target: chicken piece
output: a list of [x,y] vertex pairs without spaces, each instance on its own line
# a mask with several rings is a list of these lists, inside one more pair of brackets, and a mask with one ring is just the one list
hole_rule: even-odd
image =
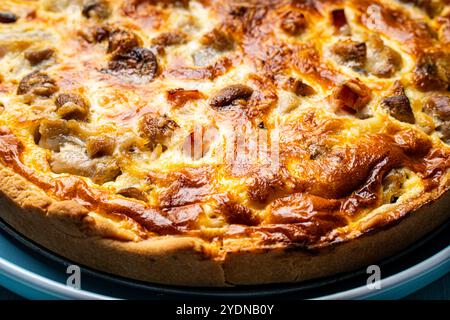
[[392,77],[395,73],[401,69],[402,65],[402,59],[399,53],[384,44],[380,37],[376,36],[372,36],[368,42],[368,54],[366,66],[367,71],[376,76],[381,78],[385,78]]
[[389,113],[393,117],[400,121],[413,124],[415,123],[415,117],[411,107],[410,101],[406,95],[403,87],[399,81],[396,81],[392,89],[392,95],[383,99],[381,103],[381,107]]
[[58,173],[66,173],[90,178],[94,183],[101,184],[114,180],[121,172],[117,164],[116,160],[110,157],[106,157],[91,159],[86,152],[85,148],[79,145],[70,143],[66,143],[60,147],[60,152],[53,153],[50,159],[50,165],[53,172]]
[[101,184],[113,180],[122,173],[115,158],[109,155],[113,149],[111,142],[100,142],[101,137],[90,136],[90,133],[81,127],[79,123],[73,120],[68,121],[57,119],[55,120],[43,120],[39,128],[40,137],[38,142],[39,146],[52,151],[50,156],[49,163],[53,172],[58,173],[66,173],[90,178],[94,183]]
[[441,134],[441,137],[444,142],[449,143],[450,141],[450,97],[442,95],[435,95],[430,97],[424,106],[423,111],[435,119],[436,126],[435,130]]
[[43,120],[39,127],[39,135],[40,135],[38,143],[40,147],[54,151],[59,152],[61,145],[69,142],[82,145],[83,141],[79,137],[81,130],[75,123],[71,121],[69,122],[64,120],[58,119],[52,120]]
[[331,48],[332,53],[336,56],[339,63],[346,65],[355,69],[362,69],[364,66],[366,61],[367,49],[365,42],[360,42],[354,41],[350,39],[346,39],[336,42]]
[[370,90],[363,84],[357,80],[350,80],[339,86],[334,92],[331,97],[336,109],[344,111],[351,114],[356,114],[361,111],[367,105],[371,98]]
[[437,52],[433,53],[425,54],[419,58],[413,73],[412,80],[415,86],[421,91],[444,90],[448,88],[450,84],[450,54],[443,52]]
[[177,123],[165,115],[159,115],[151,113],[148,113],[143,116],[141,120],[139,129],[142,137],[146,138],[148,140],[148,144],[152,149],[159,144],[163,145],[167,144],[169,140],[175,129],[179,127]]

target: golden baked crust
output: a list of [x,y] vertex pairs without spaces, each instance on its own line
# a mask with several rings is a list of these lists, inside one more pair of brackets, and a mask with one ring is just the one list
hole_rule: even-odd
[[436,227],[449,217],[450,137],[450,6],[448,1],[342,1],[310,0],[262,1],[204,0],[200,1],[142,0],[29,1],[5,0],[0,5],[0,195],[1,217],[27,236],[74,261],[120,275],[160,283],[222,286],[226,285],[300,281],[353,269],[394,253]]

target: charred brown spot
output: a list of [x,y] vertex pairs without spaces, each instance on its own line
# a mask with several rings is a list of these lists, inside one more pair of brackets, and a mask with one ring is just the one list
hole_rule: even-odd
[[347,25],[347,20],[344,9],[336,9],[331,12],[331,16],[332,22],[334,27],[339,30],[340,29]]
[[397,81],[392,89],[392,95],[388,97],[383,99],[381,103],[381,107],[389,113],[393,117],[400,121],[413,124],[415,121],[414,113],[413,113],[410,102],[408,98],[405,93],[404,89],[400,82]]
[[331,199],[327,199],[317,196],[299,193],[296,193],[289,196],[275,200],[271,205],[270,222],[276,224],[281,224],[310,223],[318,226],[317,233],[323,234],[339,226],[345,225],[345,220],[338,211],[341,203],[337,200]]
[[105,156],[111,156],[114,152],[116,146],[115,139],[112,137],[103,135],[101,136],[89,137],[86,142],[86,149],[88,154],[90,158],[97,158]]
[[237,3],[230,8],[229,13],[231,16],[236,17],[243,17],[249,10],[249,8],[248,7],[244,5],[240,5]]
[[224,31],[219,29],[220,28],[214,28],[213,30],[203,35],[200,41],[201,44],[207,46],[214,48],[216,50],[220,51],[224,51],[232,49],[233,47],[234,40],[233,39],[229,34]]
[[121,53],[114,55],[109,63],[107,72],[117,75],[128,77],[132,80],[150,82],[156,77],[158,69],[157,57],[149,49],[143,48],[135,48],[130,51],[125,53]]
[[354,114],[362,110],[367,104],[371,98],[370,92],[368,88],[357,80],[351,80],[341,85],[337,89],[333,94],[333,99],[334,103],[337,108],[349,113]]
[[140,128],[141,136],[149,140],[149,144],[152,148],[159,144],[164,145],[168,140],[174,131],[179,127],[177,123],[165,115],[159,115],[151,113],[146,113],[143,117],[140,122]]
[[112,53],[113,57],[114,56],[122,54],[126,54],[130,52],[133,48],[139,47],[141,41],[135,34],[129,31],[122,29],[116,29],[109,32],[108,45],[107,53]]
[[18,19],[16,15],[14,13],[10,12],[0,12],[0,23],[8,24],[9,23],[15,23]]
[[165,75],[169,77],[180,79],[193,80],[200,80],[207,79],[212,80],[224,74],[232,67],[232,60],[226,57],[222,57],[212,64],[202,67],[188,67],[184,66],[171,69],[166,71]]
[[[211,167],[206,167],[192,168],[188,167],[181,171],[175,172],[168,175],[166,174],[163,175],[161,183],[168,188],[160,195],[160,206],[167,208],[172,207],[177,207],[199,202],[204,201],[213,191],[213,187],[210,179]],[[155,180],[150,177],[151,181]]]
[[50,59],[54,54],[54,50],[50,48],[46,49],[35,51],[26,52],[24,55],[25,57],[30,63],[33,66],[37,65],[46,60]]
[[339,62],[347,65],[356,69],[362,69],[366,61],[367,49],[365,42],[357,42],[350,39],[346,39],[338,42],[332,46],[331,50],[333,54],[338,57]]
[[72,119],[85,120],[89,113],[90,105],[88,101],[84,97],[79,94],[73,93],[62,93],[64,94],[59,94],[55,100],[55,104],[57,108],[57,113],[61,118],[66,119]]
[[223,204],[218,208],[223,215],[228,224],[236,224],[250,226],[256,226],[260,223],[260,219],[257,215],[253,213],[251,209],[245,206],[232,201],[228,201]]
[[176,107],[182,107],[188,102],[194,100],[196,100],[205,98],[205,97],[200,91],[196,90],[186,90],[182,88],[176,88],[178,89],[173,89],[168,91],[167,94],[167,98],[170,104]]
[[82,10],[83,17],[84,15],[87,19],[88,18],[107,19],[110,15],[111,13],[110,9],[109,4],[107,1],[103,0],[86,0]]
[[183,32],[177,31],[172,31],[168,32],[164,32],[160,34],[156,37],[151,40],[151,43],[154,45],[165,46],[169,46],[183,44],[187,42],[187,36],[188,35]]
[[140,6],[144,4],[155,5],[161,5],[165,7],[172,6],[186,8],[190,5],[189,4],[190,0],[125,0],[124,2],[124,6],[125,12],[129,14],[135,12],[138,8]]
[[302,12],[296,11],[288,11],[281,17],[281,21],[280,26],[282,30],[291,35],[295,36],[300,34],[304,32],[307,26],[307,21],[305,16]]
[[167,212],[168,215],[178,228],[182,230],[191,230],[199,228],[199,222],[200,218],[204,213],[202,206],[199,204],[192,204],[189,205],[171,208],[164,208],[162,212]]
[[240,100],[248,100],[253,93],[253,89],[245,85],[239,84],[231,85],[227,87],[222,89],[215,94],[213,96],[210,101],[210,106],[215,109],[220,109],[231,105],[236,102]]
[[18,95],[31,94],[47,97],[51,96],[53,94],[59,90],[55,80],[49,77],[46,73],[36,71],[26,76],[20,81],[17,92]]

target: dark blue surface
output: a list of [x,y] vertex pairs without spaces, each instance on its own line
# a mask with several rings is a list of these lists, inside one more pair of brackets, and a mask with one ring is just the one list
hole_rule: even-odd
[[[352,296],[356,300],[365,295],[386,299],[408,296],[412,299],[445,299],[450,300],[450,274],[440,279],[445,274],[450,271],[450,238],[450,223],[443,226],[440,230],[426,237],[400,255],[378,262],[383,269],[383,289],[378,292],[362,294],[360,289],[345,291],[362,286],[365,291],[366,275],[351,274],[351,279],[342,278],[315,289],[327,288],[327,293],[308,292],[309,288],[300,288],[296,284],[293,291],[285,286],[275,289],[266,288],[271,297],[275,294],[288,294],[306,298],[326,296],[333,299]],[[56,257],[19,236],[4,224],[3,228],[8,234],[0,233],[0,257],[3,256],[1,270],[6,274],[0,274],[1,284],[29,298],[47,299],[49,293],[52,298],[66,298],[68,287],[62,285],[66,280],[65,268],[68,262]],[[140,298],[146,296],[154,300],[160,299],[162,294],[172,294],[164,288],[146,285],[145,289],[135,283],[130,289],[129,283],[123,284],[115,277],[111,279],[83,268],[83,289],[92,292],[109,295],[114,291],[123,293],[122,298]],[[0,299],[12,298],[16,296],[0,288]],[[18,265],[34,274],[41,277],[41,281],[34,276],[25,275],[17,267]],[[177,290],[176,294],[179,298],[187,295],[192,298],[192,293]],[[260,286],[256,292],[254,288],[251,294],[253,298],[264,293]],[[37,287],[32,285],[47,283],[52,279],[54,284],[47,285],[36,291]],[[81,293],[76,290],[69,295],[79,298]],[[425,288],[411,295],[410,294],[419,288]],[[244,294],[241,292],[231,293],[227,291],[227,294]],[[224,292],[218,292],[220,298],[224,296]],[[52,294],[56,286],[61,288]],[[210,297],[212,293],[208,292],[206,296]],[[331,296],[335,292],[340,294]],[[244,292],[245,297],[250,295]],[[427,285],[433,281],[433,285]],[[14,285],[11,280],[16,281]],[[33,294],[42,291],[43,293]]]
[[[447,275],[426,287],[407,297],[406,299],[412,299],[427,300],[431,299],[442,300],[450,300],[450,274]],[[14,300],[21,299],[21,297],[1,287],[0,288],[0,300]]]

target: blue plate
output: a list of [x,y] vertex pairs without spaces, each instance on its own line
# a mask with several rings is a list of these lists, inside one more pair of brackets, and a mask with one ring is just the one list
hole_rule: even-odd
[[9,227],[2,223],[1,226],[3,230],[0,234],[0,285],[26,298],[33,299],[124,299],[133,298],[157,300],[163,298],[179,299],[189,297],[215,298],[232,297],[247,298],[270,297],[280,297],[318,299],[397,299],[408,295],[424,287],[450,271],[450,223],[419,242],[401,255],[379,262],[382,271],[381,290],[370,290],[365,284],[367,276],[363,270],[327,278],[305,282],[300,284],[244,287],[227,289],[213,289],[185,288],[153,285],[113,276],[82,267],[82,289],[78,290],[65,285],[68,276],[66,269],[70,262],[49,252],[28,240],[14,233]]

